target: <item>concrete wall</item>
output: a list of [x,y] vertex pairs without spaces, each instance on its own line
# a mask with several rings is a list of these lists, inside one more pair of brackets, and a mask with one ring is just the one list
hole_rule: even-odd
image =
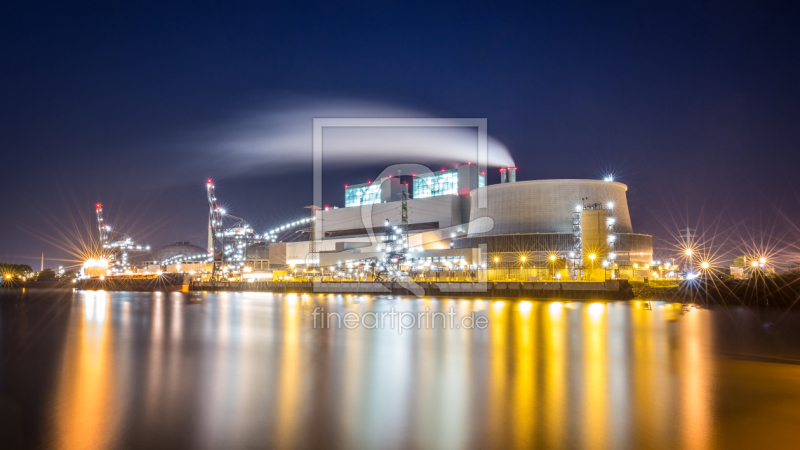
[[[387,218],[393,226],[401,223],[401,201],[353,207],[317,211],[316,226],[317,240],[321,239],[325,231],[356,230],[370,227],[382,227]],[[409,224],[416,224],[437,222],[440,228],[461,224],[461,196],[450,195],[408,200]]]
[[617,234],[617,240],[615,244],[615,252],[617,256],[616,260],[620,263],[627,263],[631,264],[636,263],[641,265],[648,264],[653,260],[653,241],[652,236],[641,234]]
[[[581,203],[597,203],[614,202],[615,232],[624,233],[631,233],[632,229],[626,197],[627,186],[621,183],[596,180],[535,180],[493,185],[474,190],[471,195],[470,222],[481,220],[470,225],[469,235],[492,235],[530,233],[572,233],[572,214]],[[487,208],[478,208],[479,191],[485,190]]]

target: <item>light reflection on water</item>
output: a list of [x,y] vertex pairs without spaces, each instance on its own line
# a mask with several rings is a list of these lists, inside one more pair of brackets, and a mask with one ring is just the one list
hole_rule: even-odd
[[[4,404],[16,402],[43,418],[36,433],[22,438],[31,444],[67,448],[186,446],[206,448],[256,447],[429,448],[581,447],[586,448],[710,448],[765,441],[779,447],[795,439],[797,431],[787,425],[800,417],[797,411],[786,406],[782,416],[765,418],[769,404],[757,401],[757,410],[746,408],[763,394],[784,406],[800,400],[800,365],[728,358],[719,354],[719,324],[726,315],[720,311],[695,310],[682,314],[680,305],[638,302],[584,302],[484,300],[253,293],[179,294],[76,292],[60,317],[65,331],[38,342],[53,375],[37,381],[45,399],[37,407],[5,393]],[[318,305],[335,312],[446,311],[453,307],[459,318],[474,313],[488,317],[488,329],[419,329],[315,328],[311,313]],[[13,319],[14,311],[2,310],[3,325]],[[14,354],[8,339],[3,339],[4,355]],[[4,375],[15,369],[4,363]],[[731,374],[745,373],[746,381]],[[749,422],[758,426],[736,428]]]

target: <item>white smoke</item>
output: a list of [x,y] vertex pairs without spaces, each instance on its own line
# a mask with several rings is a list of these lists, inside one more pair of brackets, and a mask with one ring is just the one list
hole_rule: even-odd
[[[245,111],[226,124],[211,129],[192,139],[191,148],[208,158],[197,162],[206,165],[211,164],[218,175],[221,169],[228,175],[273,167],[277,170],[284,170],[294,165],[310,164],[312,159],[312,122],[314,118],[428,118],[433,116],[425,112],[383,103],[346,99],[311,100],[295,98],[269,102],[263,109]],[[323,162],[325,166],[359,163],[374,164],[391,164],[399,161],[422,164],[441,162],[477,162],[477,129],[454,127],[443,128],[326,128],[323,133]],[[489,136],[489,166],[514,166],[509,150],[499,141]]]

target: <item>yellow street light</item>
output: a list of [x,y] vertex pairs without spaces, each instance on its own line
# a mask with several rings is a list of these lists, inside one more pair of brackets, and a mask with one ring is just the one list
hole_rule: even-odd
[[691,256],[693,253],[692,249],[686,249],[685,253],[687,256]]
[[596,258],[596,255],[594,254],[590,254],[589,257],[592,261],[593,260]]
[[499,257],[495,257],[494,260],[495,262],[499,262]]
[[766,262],[766,258],[763,258],[763,257],[759,259],[759,261],[761,264],[765,264]]
[[525,262],[526,261],[526,257],[524,256],[522,256],[521,259],[522,262]]
[[704,269],[708,269],[709,267],[709,263],[706,261],[705,261],[701,263],[701,267]]
[[758,267],[758,262],[754,261],[752,263],[753,268],[754,267]]
[[550,259],[551,261],[555,261],[556,257],[555,255],[550,255]]

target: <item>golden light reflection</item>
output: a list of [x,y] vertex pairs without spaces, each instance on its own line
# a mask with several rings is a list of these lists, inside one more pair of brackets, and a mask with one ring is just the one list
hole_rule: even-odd
[[109,307],[108,294],[104,291],[88,291],[84,293],[83,310],[79,312],[83,317],[69,333],[65,346],[64,361],[54,405],[56,427],[55,441],[60,448],[78,448],[85,449],[110,447],[114,437],[116,412],[113,407],[115,398],[111,393],[114,376],[111,351],[112,345],[112,335],[109,330],[111,322],[105,320]]
[[[469,330],[454,328],[449,328],[443,332],[443,344],[433,363],[439,362],[445,383],[437,385],[431,383],[432,395],[428,398],[437,400],[434,402],[422,402],[432,419],[427,426],[428,430],[425,434],[437,438],[421,443],[420,448],[467,448],[470,442],[469,433],[465,432],[465,425],[470,419],[470,407],[473,403],[473,375],[471,370],[471,351],[473,333]],[[468,316],[471,312],[472,301],[461,300],[455,305],[448,303],[446,307],[448,311],[454,306],[458,318]],[[446,412],[436,405],[449,405]],[[454,355],[463,355],[463,357],[454,357]],[[431,371],[436,366],[432,364]]]
[[594,319],[600,318],[604,314],[605,305],[602,303],[592,303],[586,308],[591,318]]
[[280,373],[276,388],[278,392],[278,398],[275,430],[277,446],[281,448],[297,448],[299,411],[302,376],[300,371],[301,367],[302,346],[300,338],[301,310],[297,294],[287,294],[284,304],[283,313],[283,319],[284,327],[282,335],[283,342],[280,353]]
[[545,423],[545,434],[546,447],[554,449],[565,445],[565,425],[567,418],[565,417],[566,391],[567,380],[566,363],[567,358],[565,316],[562,302],[552,302],[548,307],[548,318],[544,340],[545,357],[546,364],[544,373],[547,389],[543,390],[544,413],[542,419]]
[[535,350],[533,328],[533,304],[527,300],[518,304],[519,315],[514,314],[515,322],[514,345],[517,363],[514,369],[514,404],[512,416],[513,424],[512,432],[514,437],[514,446],[518,448],[532,448],[535,434],[536,419],[534,406],[536,402]]
[[[332,339],[347,344],[342,346],[342,360],[345,366],[339,367],[335,376],[343,380],[341,404],[342,423],[345,428],[344,443],[343,448],[357,448],[359,431],[363,425],[363,417],[361,417],[361,399],[360,394],[363,390],[365,375],[366,363],[364,355],[369,353],[370,343],[366,336],[368,331],[363,327],[357,327],[351,330],[329,329],[325,331],[326,335],[325,339]],[[364,304],[360,302],[359,296],[350,296],[351,303],[349,308],[342,311],[364,311]],[[325,312],[331,312],[330,308],[326,305]]]
[[[654,347],[656,338],[653,333],[648,331],[654,328],[654,316],[648,302],[636,302],[631,313],[632,329],[632,347],[633,359],[636,363],[634,372],[631,378],[634,406],[631,417],[633,429],[647,431],[636,436],[637,439],[649,438],[648,433],[658,427],[655,411],[658,406],[655,381],[656,372],[659,367],[655,358]],[[641,440],[637,443],[644,444]]]
[[711,371],[710,366],[713,360],[709,347],[709,326],[707,314],[689,314],[684,317],[683,327],[686,337],[681,348],[683,356],[683,368],[686,372],[686,377],[682,383],[681,427],[683,431],[680,443],[682,448],[691,449],[702,449],[711,447],[712,425],[712,395],[714,390],[711,384]]
[[586,402],[583,407],[584,411],[585,436],[584,448],[606,448],[608,439],[608,400],[606,395],[608,387],[607,373],[606,334],[605,305],[601,303],[593,303],[587,306],[587,317],[585,329],[585,357],[584,370],[586,374],[585,381]]
[[507,345],[508,323],[506,319],[504,308],[504,302],[495,300],[489,313],[490,349],[490,383],[486,393],[489,412],[489,427],[488,432],[493,439],[490,447],[497,448],[508,447],[507,437],[510,429],[507,413],[509,396],[507,389],[508,350]]
[[157,417],[159,417],[163,375],[163,355],[164,351],[162,343],[164,338],[164,307],[162,293],[154,293],[151,298],[150,304],[151,306],[148,318],[150,347],[147,356],[147,365],[144,397],[145,411],[145,419],[155,426]]
[[[183,421],[174,417],[196,406],[199,435],[196,441],[213,448],[259,446],[293,448],[326,444],[344,448],[377,447],[382,443],[418,448],[463,447],[496,448],[643,448],[654,442],[669,448],[707,448],[715,443],[710,319],[706,310],[680,315],[681,305],[641,302],[509,301],[325,295],[274,294],[255,308],[249,296],[209,294],[213,301],[186,306],[179,294],[153,294],[146,308],[136,303],[113,303],[106,292],[87,292],[74,312],[74,322],[67,336],[57,395],[54,400],[55,445],[70,448],[114,447],[115,432],[124,425],[125,402],[135,404],[145,429],[159,431]],[[443,311],[455,307],[459,318],[479,310],[490,319],[486,330],[423,327],[398,334],[396,329],[343,328],[311,329],[310,310],[322,304],[329,311],[365,313],[378,310]],[[186,336],[203,336],[203,349],[197,363],[186,362]],[[138,328],[143,329],[144,351],[131,351],[124,340]],[[338,428],[330,443],[309,433],[314,426]],[[140,371],[129,370],[124,360],[139,355]],[[114,335],[123,336],[114,348]],[[139,391],[125,389],[138,385]]]

